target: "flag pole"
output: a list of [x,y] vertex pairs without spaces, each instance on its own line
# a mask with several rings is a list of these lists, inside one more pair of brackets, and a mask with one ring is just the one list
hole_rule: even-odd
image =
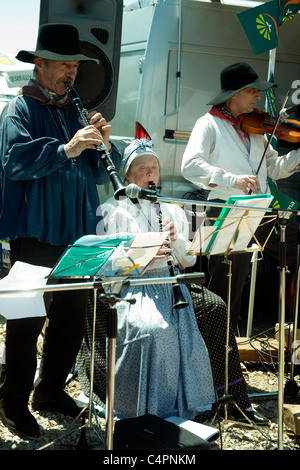
[[[277,113],[275,101],[274,96],[273,98],[274,92],[272,88],[268,90],[267,91],[266,95],[265,110],[268,111],[268,107],[270,113],[272,117],[276,117]],[[269,51],[268,77],[267,80],[270,82],[274,82],[274,75],[275,69],[276,55],[277,49],[275,48]]]
[[[284,380],[284,362],[283,355],[284,347],[282,343],[282,335],[280,334],[280,339],[279,344],[278,379],[278,450],[283,450],[283,408],[284,400],[283,396]],[[276,48],[269,51],[268,79],[269,82],[274,82],[274,77],[276,54]],[[277,115],[276,107],[275,103],[275,99],[272,99],[273,89],[267,90],[266,101],[265,105],[267,110],[269,108],[270,115],[274,117]],[[280,312],[279,324],[280,326],[280,333],[281,333],[285,320],[285,309],[284,302],[285,304],[284,294],[280,293],[281,300],[279,308]]]

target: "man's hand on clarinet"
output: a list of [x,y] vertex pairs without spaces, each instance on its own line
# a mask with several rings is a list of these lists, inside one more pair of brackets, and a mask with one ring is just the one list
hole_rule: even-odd
[[84,150],[89,149],[97,149],[97,147],[103,143],[108,151],[111,147],[109,141],[109,137],[111,130],[111,126],[107,124],[101,113],[91,112],[88,116],[89,122],[91,124],[78,130],[71,140],[63,147],[68,158],[75,158],[79,156]]

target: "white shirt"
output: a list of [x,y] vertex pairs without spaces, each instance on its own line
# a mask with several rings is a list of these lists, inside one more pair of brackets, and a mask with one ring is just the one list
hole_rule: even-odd
[[[198,119],[193,129],[182,160],[182,173],[185,178],[200,188],[210,190],[209,199],[220,199],[225,201],[232,195],[240,196],[245,194],[240,190],[233,188],[237,175],[256,174],[263,156],[267,140],[264,135],[250,134],[248,143],[238,133],[230,123],[208,113],[202,117]],[[286,155],[280,157],[270,144],[267,151],[257,176],[259,180],[261,193],[266,194],[270,193],[267,176],[274,180],[288,177],[297,169],[300,163],[300,149],[293,150]]]

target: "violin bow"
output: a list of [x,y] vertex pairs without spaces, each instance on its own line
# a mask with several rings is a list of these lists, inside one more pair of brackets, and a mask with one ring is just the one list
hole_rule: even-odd
[[[264,150],[263,154],[256,172],[255,175],[257,176],[261,167],[263,161],[265,157],[267,151],[274,136],[278,125],[280,120],[280,113],[278,113],[278,115],[276,119],[275,124],[269,139]],[[284,109],[285,106],[290,93],[290,91],[288,91],[284,100],[282,104],[281,109]],[[250,195],[252,192],[252,190],[250,190],[249,193]]]

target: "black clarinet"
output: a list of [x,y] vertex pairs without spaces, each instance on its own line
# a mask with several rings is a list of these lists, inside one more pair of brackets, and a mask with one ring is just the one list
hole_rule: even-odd
[[[186,308],[189,304],[184,298],[179,284],[175,283],[172,286],[174,294],[175,302],[173,306],[174,309],[179,309]],[[167,255],[167,264],[169,271],[171,277],[176,277],[174,266],[174,260],[172,255]],[[159,226],[161,233],[163,231],[162,218],[162,214],[160,205],[157,201],[156,203],[154,203],[156,210],[158,218]],[[156,191],[156,186],[153,182],[149,182],[149,187],[152,191]]]
[[[102,141],[101,144],[97,145],[96,149],[98,152],[111,179],[112,184],[115,191],[114,197],[118,200],[118,194],[125,193],[125,187],[121,180],[111,159],[109,151]],[[78,94],[74,88],[70,86],[69,82],[65,82],[67,92],[70,99],[74,104],[80,118],[85,127],[86,126],[90,125],[87,117],[88,113],[86,108],[84,107]]]

